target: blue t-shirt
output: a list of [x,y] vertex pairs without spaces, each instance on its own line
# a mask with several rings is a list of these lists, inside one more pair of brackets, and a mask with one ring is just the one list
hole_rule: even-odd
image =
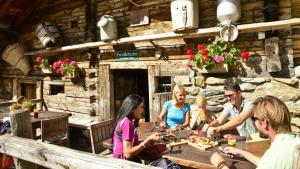
[[166,124],[167,128],[174,128],[177,126],[175,125],[180,125],[184,123],[185,119],[185,116],[187,112],[190,112],[190,105],[188,103],[184,103],[183,107],[179,108],[175,107],[172,102],[172,100],[168,101],[163,105],[163,108],[167,110],[166,120]]

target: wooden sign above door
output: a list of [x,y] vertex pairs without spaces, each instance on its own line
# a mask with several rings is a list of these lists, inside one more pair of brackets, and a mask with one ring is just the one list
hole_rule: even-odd
[[135,50],[129,50],[127,51],[120,51],[116,52],[116,60],[119,61],[126,61],[133,60],[137,60],[139,56],[139,51]]

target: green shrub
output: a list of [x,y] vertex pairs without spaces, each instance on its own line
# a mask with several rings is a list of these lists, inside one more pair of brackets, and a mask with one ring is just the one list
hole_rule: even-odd
[[15,103],[10,106],[10,111],[14,111],[15,110],[20,109],[23,107],[19,104]]
[[27,100],[26,100],[24,101],[23,101],[21,105],[22,109],[30,109],[31,110],[33,106],[31,102]]

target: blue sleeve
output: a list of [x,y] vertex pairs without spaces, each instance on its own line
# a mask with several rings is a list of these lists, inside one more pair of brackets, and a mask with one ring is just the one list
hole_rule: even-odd
[[190,112],[191,110],[190,106],[187,102],[186,104],[185,102],[186,112]]
[[163,108],[167,110],[172,106],[172,102],[171,104],[172,101],[168,101],[164,103]]

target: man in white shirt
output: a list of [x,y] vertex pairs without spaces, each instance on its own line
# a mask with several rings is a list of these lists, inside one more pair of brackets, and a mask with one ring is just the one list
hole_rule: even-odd
[[[253,106],[251,101],[246,99],[242,97],[241,92],[241,90],[239,84],[233,82],[229,82],[225,84],[224,89],[224,94],[226,98],[227,98],[229,102],[224,105],[224,108],[222,112],[218,118],[210,123],[207,131],[207,135],[210,136],[214,135],[215,133],[227,130],[235,129],[236,128],[239,133],[240,136],[244,136],[246,137],[248,135],[256,132],[256,129],[250,117],[252,116],[253,112]],[[225,122],[230,118],[232,119],[226,123]]]

